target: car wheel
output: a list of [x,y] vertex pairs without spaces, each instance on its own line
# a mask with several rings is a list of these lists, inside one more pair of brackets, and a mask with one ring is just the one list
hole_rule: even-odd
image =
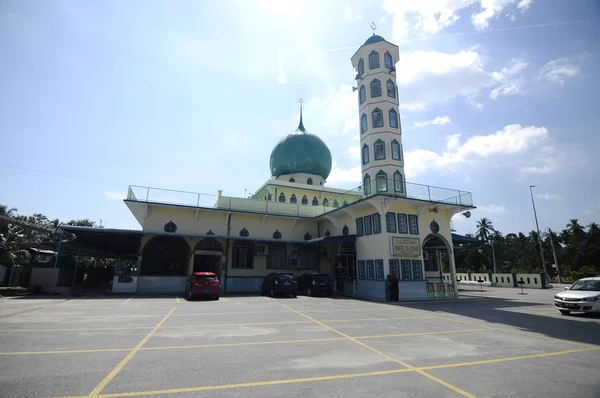
[[312,296],[312,290],[310,287],[307,291],[307,294],[308,296]]
[[188,291],[187,296],[188,301],[192,301],[193,300],[193,296],[191,292],[192,291]]
[[275,297],[275,293],[274,289],[271,289],[270,294],[270,296],[274,298]]
[[570,315],[571,311],[567,310],[563,310],[561,309],[559,310],[562,315]]
[[219,300],[220,296],[214,296],[214,300]]
[[293,298],[297,298],[297,294],[293,294],[292,296]]

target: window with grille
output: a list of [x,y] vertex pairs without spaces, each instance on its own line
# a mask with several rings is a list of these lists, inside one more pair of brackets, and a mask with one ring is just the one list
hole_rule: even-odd
[[363,133],[367,131],[368,127],[367,115],[366,114],[362,114],[361,119],[361,133]]
[[286,245],[277,243],[270,243],[267,258],[267,269],[282,269],[287,268],[287,264]]
[[389,213],[386,213],[386,231],[389,233],[396,233],[396,214],[391,212],[387,212]]
[[285,203],[286,199],[285,195],[282,191],[279,196],[279,202],[281,203]]
[[298,250],[299,267],[303,269],[312,270],[317,270],[317,252],[315,247],[300,247]]
[[364,234],[364,226],[363,219],[361,218],[356,219],[357,236],[363,236]]
[[372,124],[373,128],[376,128],[383,127],[383,116],[382,111],[378,108],[376,108],[372,113]]
[[325,198],[322,203],[324,205],[322,206],[329,207],[329,202],[327,198]]
[[369,215],[364,217],[364,234],[367,235],[372,235],[372,216]]
[[398,220],[398,233],[407,234],[408,234],[408,224],[407,215],[405,214],[400,214],[400,212],[397,216]]
[[365,261],[363,260],[359,260],[358,263],[359,279],[363,280],[366,279],[366,274]]
[[411,280],[411,260],[404,260],[404,258],[401,262],[402,280]]
[[302,205],[308,205],[308,200],[306,196],[307,195],[304,195],[301,202]]
[[371,193],[371,180],[369,175],[368,174],[364,176],[363,181],[363,190],[365,195],[370,195]]
[[364,60],[362,57],[359,61],[357,69],[357,73],[359,77],[363,77],[362,76],[364,73]]
[[376,177],[377,187],[377,191],[380,192],[385,192],[388,190],[387,181],[387,175],[385,172],[381,171],[377,173]]
[[313,181],[312,178],[308,178],[307,181],[307,185],[313,185]]
[[384,280],[385,279],[384,274],[384,263],[383,259],[376,259],[375,261],[376,279],[380,280]]
[[392,55],[388,52],[387,51],[384,55],[384,63],[386,68],[388,69],[392,69],[393,67],[393,62]]
[[379,97],[382,95],[381,82],[377,79],[373,79],[375,80],[371,81],[370,86],[371,96],[372,98]]
[[367,274],[367,279],[371,280],[375,278],[374,260],[366,260]]
[[295,194],[292,194],[290,198],[290,203],[295,204],[297,204],[297,198]]
[[422,264],[421,260],[412,260],[412,265],[413,279],[417,280],[421,280],[423,279],[422,268]]
[[378,139],[374,144],[374,156],[375,160],[383,160],[386,158],[385,149],[385,143],[380,139]]
[[365,164],[369,163],[369,149],[367,145],[365,144],[362,149],[362,156],[363,164]]
[[380,65],[379,60],[379,54],[376,52],[374,51],[369,54],[369,69],[372,69],[379,68]]
[[409,229],[409,233],[412,234],[418,235],[419,233],[418,223],[418,219],[417,215],[408,215]]
[[395,192],[403,192],[404,190],[402,174],[398,171],[394,172],[394,188]]
[[389,80],[386,82],[387,96],[391,98],[395,98],[396,96],[396,91],[395,84],[391,81],[393,80]]
[[232,268],[241,269],[249,269],[253,268],[254,250],[254,246],[253,242],[245,240],[239,240],[233,242],[233,259]]
[[397,112],[393,109],[390,109],[388,113],[389,117],[389,121],[390,127],[394,128],[398,128],[398,116]]
[[389,259],[389,271],[390,275],[393,274],[400,278],[401,276],[399,272],[399,260],[397,259]]
[[381,221],[380,214],[378,213],[376,213],[372,215],[373,221],[373,232],[374,234],[378,234],[382,232],[381,227]]
[[333,207],[336,208],[340,207],[339,206],[339,201],[338,203],[337,199],[334,199],[333,203]]
[[312,205],[313,206],[318,206],[319,204],[318,198],[315,196],[314,198],[313,196]]
[[394,139],[391,143],[391,151],[392,159],[395,160],[401,160],[401,156],[400,145],[398,141]]
[[360,88],[359,93],[359,103],[362,104],[366,99],[366,88],[363,84]]

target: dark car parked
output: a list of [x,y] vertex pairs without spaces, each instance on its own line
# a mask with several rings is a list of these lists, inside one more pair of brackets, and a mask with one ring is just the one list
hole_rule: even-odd
[[304,293],[309,296],[318,295],[322,295],[331,296],[333,293],[333,287],[329,275],[325,274],[304,274],[298,277],[298,290],[300,293]]
[[272,298],[280,295],[292,295],[293,297],[297,297],[298,289],[297,281],[293,274],[281,272],[274,272],[266,276],[263,280],[261,288],[261,295],[270,295]]

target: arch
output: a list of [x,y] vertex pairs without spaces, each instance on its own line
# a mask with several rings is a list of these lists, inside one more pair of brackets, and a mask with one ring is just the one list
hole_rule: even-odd
[[[427,245],[432,246],[439,246],[440,241],[445,246],[448,251],[449,249],[449,254],[451,251],[451,246],[447,239],[442,235],[438,233],[430,233],[423,238],[422,248],[425,249]],[[440,240],[437,243],[436,240]]]
[[386,159],[386,147],[384,141],[380,139],[378,139],[374,144],[374,159],[377,160],[382,160]]
[[293,177],[289,179],[289,182],[294,183],[295,183],[295,179]]
[[401,160],[401,155],[400,146],[399,142],[395,139],[393,139],[391,143],[391,155],[393,160]]
[[371,179],[368,173],[363,178],[363,188],[364,194],[368,196],[369,195],[371,194]]
[[361,77],[364,73],[364,60],[365,59],[361,58],[358,63],[357,72],[358,76]]
[[[219,276],[220,276],[222,256],[224,251],[222,245],[216,240],[212,238],[205,238],[196,244],[194,248],[193,272],[212,272]],[[240,231],[240,236],[248,230],[244,232],[245,228]]]
[[172,220],[165,224],[163,228],[164,232],[171,233],[175,233],[177,230],[177,226]]
[[344,236],[349,235],[349,229],[347,225],[343,225],[345,226],[342,229],[342,233]]
[[318,206],[319,204],[318,198],[315,196],[314,198],[313,196],[312,202],[312,206]]
[[297,198],[295,194],[292,194],[290,198],[290,203],[295,204],[297,204]]
[[379,53],[375,51],[372,51],[369,55],[369,69],[372,69],[379,68],[380,64],[379,63]]
[[189,267],[189,262],[191,255],[191,250],[189,245],[182,237],[176,236],[155,236],[143,246],[142,255],[141,275],[178,275],[182,276],[187,275]]
[[286,198],[284,193],[282,191],[279,196],[279,201],[280,203],[284,203],[286,202]]
[[322,206],[329,207],[329,202],[327,198],[325,198],[322,203],[324,205]]
[[313,181],[312,178],[309,177],[307,180],[307,185],[313,185]]
[[336,208],[340,207],[339,206],[339,203],[337,199],[334,199],[333,203],[333,207]]
[[306,195],[305,194],[302,198],[301,203],[303,205],[308,205],[308,200]]
[[362,104],[366,99],[366,89],[365,85],[361,85],[360,89],[359,90],[359,104]]
[[384,64],[387,69],[393,69],[393,59],[391,53],[386,51],[386,52],[384,55]]
[[370,84],[370,90],[371,98],[380,97],[382,94],[381,84],[380,80],[376,79],[373,79]]
[[390,127],[394,128],[398,128],[398,116],[397,112],[393,109],[388,110],[389,122]]
[[245,227],[240,231],[239,235],[242,237],[247,237],[249,236],[249,232]]
[[391,98],[396,98],[396,89],[395,85],[391,79],[388,79],[386,83],[386,86],[387,96]]
[[367,115],[364,112],[361,117],[361,133],[365,133],[367,131],[368,127]]
[[377,192],[385,192],[388,190],[388,186],[387,175],[383,170],[380,170],[376,175],[376,186]]
[[381,110],[382,109],[377,108],[373,110],[372,115],[372,127],[375,128],[383,127],[383,114]]
[[370,160],[369,157],[369,148],[367,144],[364,144],[362,150],[362,163],[364,164],[368,164]]
[[401,173],[397,170],[398,171],[395,171],[393,175],[394,187],[395,192],[404,192],[404,186],[403,177]]
[[223,248],[222,246],[216,239],[212,238],[205,238],[196,244],[194,248],[194,252],[198,251],[213,252],[223,252]]

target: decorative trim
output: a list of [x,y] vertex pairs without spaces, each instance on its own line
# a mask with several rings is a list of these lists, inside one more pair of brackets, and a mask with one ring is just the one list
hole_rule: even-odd
[[177,225],[171,220],[165,224],[163,228],[164,230],[164,232],[171,233],[175,233],[177,230]]

